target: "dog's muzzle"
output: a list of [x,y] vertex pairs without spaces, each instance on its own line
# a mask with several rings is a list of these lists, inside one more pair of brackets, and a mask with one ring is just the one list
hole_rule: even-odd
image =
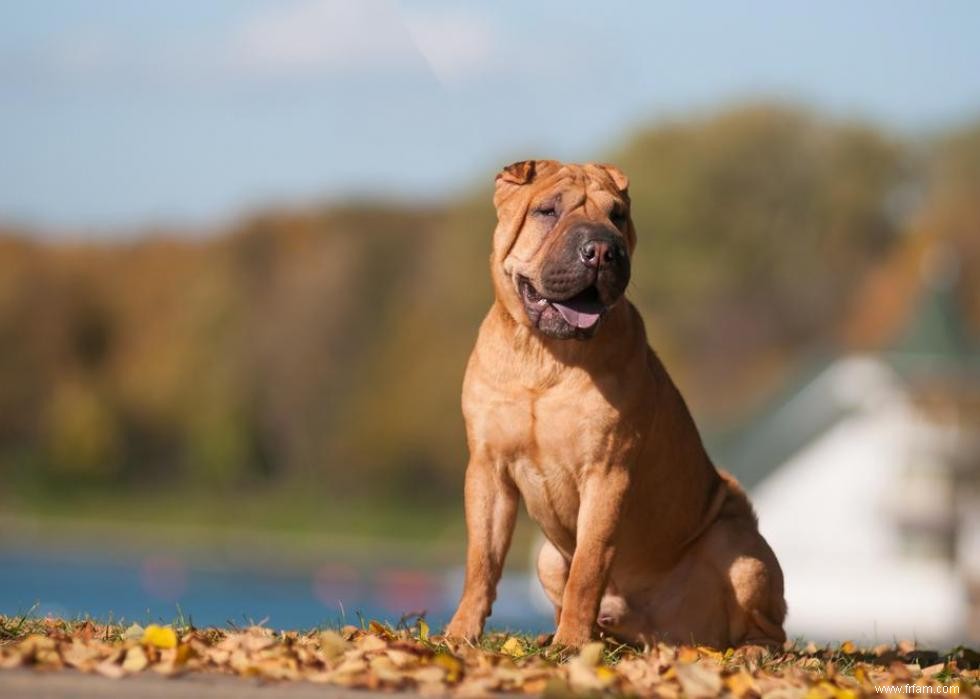
[[578,224],[563,236],[564,243],[547,260],[543,266],[538,280],[533,282],[528,277],[518,276],[516,281],[529,321],[541,332],[551,337],[586,339],[594,335],[606,311],[618,301],[624,293],[630,279],[630,261],[625,242],[619,233],[609,230],[607,226],[592,224]]

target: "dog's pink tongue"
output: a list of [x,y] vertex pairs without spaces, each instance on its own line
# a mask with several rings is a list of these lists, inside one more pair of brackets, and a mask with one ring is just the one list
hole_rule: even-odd
[[595,313],[577,310],[558,302],[553,302],[554,307],[559,311],[567,323],[575,327],[583,329],[591,328],[599,320],[600,312]]

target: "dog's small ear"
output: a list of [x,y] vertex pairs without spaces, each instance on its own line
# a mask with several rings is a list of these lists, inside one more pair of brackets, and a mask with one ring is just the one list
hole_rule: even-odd
[[496,177],[496,184],[506,183],[518,185],[526,184],[534,179],[536,164],[536,160],[526,160],[513,163],[505,167]]
[[628,191],[629,183],[628,177],[616,166],[609,164],[599,164],[598,166],[608,174],[619,191],[625,193]]
[[550,173],[557,168],[558,163],[550,160],[527,160],[515,162],[507,166],[496,176],[493,202],[495,207],[499,208],[502,202],[522,186],[533,182],[536,178]]

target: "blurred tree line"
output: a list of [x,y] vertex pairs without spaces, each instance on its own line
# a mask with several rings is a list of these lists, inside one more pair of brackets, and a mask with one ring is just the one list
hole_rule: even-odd
[[[375,201],[320,210],[267,212],[198,240],[159,232],[117,243],[42,243],[13,229],[0,230],[0,474],[7,485],[57,490],[81,487],[243,489],[275,483],[347,496],[439,498],[460,488],[466,451],[458,403],[462,372],[479,323],[491,299],[486,267],[493,221],[490,172],[483,187],[458,201],[417,207]],[[954,243],[960,250],[974,322],[980,309],[980,124],[925,142],[902,142],[865,123],[831,120],[789,107],[758,104],[699,119],[658,124],[635,135],[607,157],[628,172],[640,241],[629,295],[644,312],[652,339],[703,422],[721,424],[766,397],[806,351],[835,343],[861,280],[907,239],[925,229]]]

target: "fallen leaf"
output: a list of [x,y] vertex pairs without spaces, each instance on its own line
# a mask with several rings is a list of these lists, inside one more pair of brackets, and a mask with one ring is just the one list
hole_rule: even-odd
[[74,639],[67,649],[63,650],[61,655],[66,665],[76,668],[83,671],[90,671],[101,659],[101,654],[98,649],[92,647],[79,639]]
[[387,655],[380,655],[372,658],[369,663],[370,669],[374,676],[382,682],[397,685],[404,681],[406,676]]
[[415,680],[421,683],[428,683],[441,682],[445,676],[445,672],[443,668],[436,666],[429,666],[417,669],[412,675]]
[[369,631],[372,633],[385,638],[391,638],[392,634],[389,628],[377,621],[373,620],[369,622]]
[[525,647],[522,641],[518,638],[514,636],[510,636],[500,647],[500,652],[511,657],[516,658],[523,657],[526,653]]
[[592,642],[582,647],[578,655],[571,659],[567,665],[569,683],[576,691],[586,691],[606,689],[615,681],[616,675],[607,668],[600,665],[603,651],[606,646],[600,642]]
[[580,663],[588,667],[596,667],[600,662],[605,645],[600,642],[593,642],[587,644],[582,647],[576,659]]
[[366,652],[384,650],[387,646],[385,641],[377,636],[373,635],[366,635],[356,640],[356,645],[361,651]]
[[724,678],[724,683],[728,690],[738,699],[750,693],[756,694],[760,694],[758,686],[751,674],[743,669],[735,673]]
[[696,649],[700,657],[708,658],[719,662],[724,659],[724,655],[720,652],[708,646],[698,646]]
[[390,648],[386,650],[386,654],[398,668],[404,668],[409,666],[418,662],[418,656],[402,650]]
[[696,649],[689,646],[683,646],[677,650],[677,661],[683,663],[695,663],[700,659],[700,655]]
[[149,663],[147,656],[142,646],[134,646],[127,651],[125,658],[122,664],[122,669],[130,673],[136,673],[141,671],[146,668]]
[[409,690],[421,695],[484,697],[496,692],[569,696],[576,691],[593,695],[654,696],[670,699],[709,697],[721,693],[734,699],[854,699],[875,694],[875,686],[958,687],[962,695],[971,696],[980,677],[976,652],[962,647],[945,656],[906,644],[861,649],[852,641],[818,647],[799,642],[788,644],[780,651],[751,646],[723,652],[705,646],[675,647],[660,642],[644,648],[617,647],[610,664],[603,663],[607,647],[600,643],[588,644],[566,662],[552,653],[532,653],[524,637],[489,633],[487,641],[501,652],[492,652],[471,644],[434,645],[425,628],[393,630],[381,624],[319,632],[275,631],[259,624],[243,630],[189,629],[179,639],[175,630],[167,626],[125,627],[48,619],[23,622],[0,615],[0,668],[31,666],[52,672],[67,667],[117,678],[147,671],[169,676],[189,672],[234,674],[266,680],[327,683],[346,688],[377,691]]
[[463,674],[464,668],[463,662],[455,656],[449,653],[438,653],[433,659],[433,663],[442,668],[445,672],[446,681],[450,683],[455,683],[459,681]]
[[162,649],[173,648],[177,647],[177,637],[174,629],[170,626],[161,626],[152,624],[146,627],[142,639],[142,643],[146,645]]
[[722,688],[722,680],[717,669],[701,663],[679,663],[675,668],[678,679],[685,695],[694,699],[717,696]]
[[122,637],[126,640],[134,640],[138,641],[142,640],[144,633],[144,628],[135,622],[125,629]]
[[350,648],[350,643],[336,631],[328,630],[320,633],[318,639],[319,646],[329,660],[333,660],[341,656],[344,652]]
[[356,674],[365,671],[368,667],[367,662],[362,658],[347,658],[330,674],[334,676],[339,676]]

